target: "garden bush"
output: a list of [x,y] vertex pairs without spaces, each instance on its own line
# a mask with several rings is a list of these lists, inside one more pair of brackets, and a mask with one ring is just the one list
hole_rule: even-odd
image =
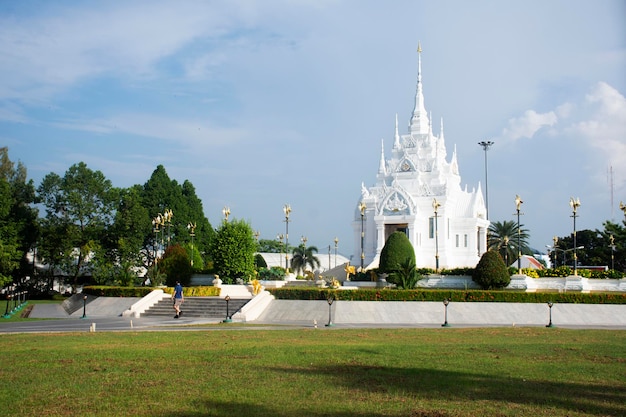
[[388,237],[382,250],[380,256],[379,266],[378,269],[380,273],[384,273],[391,274],[401,269],[401,265],[408,259],[414,263],[415,263],[415,253],[412,245],[405,233],[398,231],[396,231]]
[[510,282],[510,276],[504,261],[498,252],[490,250],[483,254],[473,273],[472,280],[485,289],[505,288]]

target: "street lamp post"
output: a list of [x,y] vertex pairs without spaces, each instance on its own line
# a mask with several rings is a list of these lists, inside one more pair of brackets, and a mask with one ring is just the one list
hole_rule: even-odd
[[280,253],[279,256],[279,265],[282,264],[282,255],[283,243],[284,235],[282,234],[277,234],[276,240],[277,239],[279,242]]
[[432,206],[434,211],[435,233],[435,237],[436,249],[435,254],[436,266],[435,273],[438,273],[439,267],[439,262],[438,241],[438,210],[441,205],[437,200],[437,198],[433,199]]
[[329,260],[328,267],[329,271],[331,268],[331,246],[329,243],[328,248],[328,262]]
[[573,244],[574,248],[573,249],[574,253],[573,258],[574,256],[574,275],[577,276],[577,255],[576,248],[577,250],[576,243],[576,223],[577,211],[581,204],[579,199],[571,197],[569,203],[572,209],[573,227]]
[[222,321],[225,323],[230,323],[232,322],[232,318],[230,316],[229,312],[229,308],[230,296],[228,295],[224,298],[226,302],[226,318]]
[[285,237],[285,268],[287,272],[289,270],[288,261],[288,227],[290,214],[292,210],[289,204],[285,204],[283,208],[283,210],[285,217],[286,230]]
[[615,249],[616,249],[614,236],[611,234],[610,233],[609,237],[611,252],[611,270],[614,270],[614,255]]
[[161,220],[160,215],[152,219],[153,230],[155,235],[154,250],[154,262],[155,276],[156,274],[157,267],[158,249],[158,239],[159,227],[161,223]]
[[338,244],[339,240],[336,236],[334,240],[335,258],[335,268],[337,265],[337,256]]
[[163,216],[164,216],[164,221],[167,226],[167,248],[168,246],[169,248],[171,239],[170,230],[173,215],[173,211],[170,209],[166,209]]
[[83,319],[87,318],[86,313],[86,307],[87,295],[84,295],[83,300],[83,314],[81,318]]
[[440,326],[445,327],[450,327],[450,326],[447,319],[447,310],[450,300],[451,299],[447,298],[443,300],[444,308],[444,323]]
[[549,312],[549,323],[545,326],[549,328],[554,327],[552,321],[552,310],[551,310],[553,306],[553,302],[551,301],[548,302]]
[[332,305],[335,299],[334,293],[330,292],[328,292],[327,297],[327,302],[329,306],[329,319],[327,325],[326,323],[326,327],[330,327],[334,326],[333,322],[332,321]]
[[482,141],[478,143],[478,144],[483,148],[485,156],[485,192],[486,202],[485,200],[486,206],[486,215],[487,221],[489,218],[489,214],[488,191],[488,174],[487,153],[488,149],[496,142],[490,141]]
[[516,206],[517,220],[517,238],[518,260],[518,274],[522,275],[521,262],[521,234],[520,223],[521,207],[522,201],[520,196],[516,194],[515,202]]
[[556,262],[557,264],[557,252],[556,250],[558,242],[558,238],[559,237],[555,236],[553,238],[554,260],[553,268],[557,268]]
[[187,226],[188,229],[190,233],[191,239],[191,257],[190,262],[192,268],[194,264],[194,239],[195,235],[196,223],[189,222]]
[[367,207],[365,203],[361,201],[358,206],[359,208],[361,219],[361,254],[360,269],[362,273],[364,266],[364,257],[365,259],[364,250],[364,221],[365,211]]

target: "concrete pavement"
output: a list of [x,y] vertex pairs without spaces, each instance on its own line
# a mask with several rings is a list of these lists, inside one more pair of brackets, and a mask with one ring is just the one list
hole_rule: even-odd
[[[30,317],[55,320],[39,320],[15,322],[0,322],[0,333],[29,332],[76,332],[89,331],[92,323],[96,323],[96,331],[146,331],[197,330],[199,325],[216,324],[221,320],[189,318],[183,316],[179,319],[167,318],[136,318],[122,317],[122,312],[138,299],[113,298],[101,297],[87,304],[86,317],[82,319],[83,309],[70,315],[58,304],[34,304]],[[392,302],[335,301],[330,309],[332,322],[338,327],[440,327],[444,321],[445,307],[441,302]],[[453,327],[530,326],[546,326],[550,318],[550,310],[547,304],[517,303],[451,303],[447,307],[447,321]],[[256,320],[247,322],[250,326],[203,326],[202,330],[233,328],[239,329],[312,327],[316,325],[322,329],[329,319],[329,307],[327,301],[272,300]],[[626,305],[554,304],[551,310],[553,325],[557,327],[582,328],[601,328],[626,330]]]

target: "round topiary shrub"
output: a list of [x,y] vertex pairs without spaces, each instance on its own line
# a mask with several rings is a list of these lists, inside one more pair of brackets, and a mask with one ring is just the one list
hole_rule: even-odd
[[412,245],[405,233],[398,231],[396,231],[388,237],[381,252],[379,264],[379,273],[383,273],[392,274],[402,269],[402,265],[409,261],[415,264],[415,253]]
[[493,251],[489,250],[483,254],[472,275],[472,280],[485,289],[505,288],[510,282],[510,276],[503,259],[497,251]]

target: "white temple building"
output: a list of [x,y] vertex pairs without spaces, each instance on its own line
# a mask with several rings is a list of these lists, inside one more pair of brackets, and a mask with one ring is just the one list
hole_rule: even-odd
[[389,235],[398,230],[406,233],[415,250],[417,268],[442,268],[475,267],[487,247],[487,232],[489,225],[480,184],[468,192],[466,185],[462,190],[456,151],[456,146],[448,162],[443,129],[443,119],[438,135],[434,135],[431,121],[425,108],[421,75],[421,48],[418,48],[418,62],[417,85],[414,109],[410,119],[407,134],[400,135],[398,131],[398,119],[396,114],[395,131],[390,158],[385,160],[384,139],[381,148],[380,162],[375,185],[371,187],[361,186],[361,197],[355,211],[353,226],[355,239],[353,264],[368,269],[377,268],[381,251]]

